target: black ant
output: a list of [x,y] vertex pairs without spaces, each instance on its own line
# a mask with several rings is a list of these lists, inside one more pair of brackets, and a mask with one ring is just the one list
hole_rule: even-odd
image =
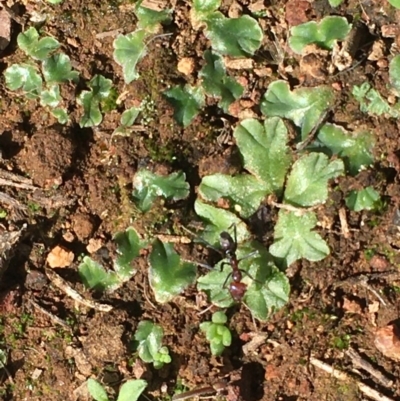
[[[247,272],[239,268],[239,263],[243,260],[247,259],[256,255],[259,251],[254,251],[239,259],[236,254],[237,250],[237,232],[236,225],[233,223],[234,233],[234,238],[226,231],[221,232],[219,241],[220,243],[220,250],[203,239],[201,239],[207,246],[222,255],[227,260],[221,263],[220,270],[222,272],[225,265],[229,265],[232,270],[227,276],[223,285],[225,289],[229,279],[233,278],[228,287],[228,290],[232,297],[237,302],[241,302],[247,290],[247,285],[242,282],[243,274],[249,276],[253,281],[257,281]],[[197,262],[197,264],[208,269],[213,270],[209,265]],[[185,230],[190,231],[185,228]]]
[[250,275],[249,273],[239,268],[240,261],[247,259],[257,254],[259,251],[255,251],[238,260],[236,253],[237,249],[237,236],[236,225],[234,225],[234,240],[229,233],[225,231],[220,234],[220,242],[221,250],[228,261],[221,263],[220,271],[222,272],[224,266],[228,265],[233,269],[231,271],[225,280],[223,287],[224,289],[230,277],[233,278],[228,287],[229,292],[234,300],[238,302],[241,302],[247,290],[247,285],[242,282],[243,273],[255,281]]

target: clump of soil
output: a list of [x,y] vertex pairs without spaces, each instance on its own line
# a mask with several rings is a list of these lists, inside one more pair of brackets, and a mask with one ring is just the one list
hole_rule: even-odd
[[56,185],[62,184],[64,176],[71,167],[75,148],[70,136],[67,128],[59,126],[54,126],[48,128],[42,129],[34,133],[28,140],[24,149],[19,156],[22,162],[22,166],[31,177],[36,185],[46,188]]

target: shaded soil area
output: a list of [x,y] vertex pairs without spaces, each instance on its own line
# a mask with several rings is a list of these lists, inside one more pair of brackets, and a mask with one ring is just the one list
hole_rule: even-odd
[[[72,122],[62,127],[38,101],[29,100],[6,88],[3,74],[0,83],[0,207],[6,214],[0,220],[0,348],[6,357],[4,370],[0,368],[0,398],[4,400],[89,400],[85,381],[91,376],[103,383],[114,397],[123,381],[141,377],[149,382],[146,394],[150,399],[167,399],[183,384],[189,388],[212,385],[223,379],[228,383],[223,396],[229,400],[363,400],[356,380],[395,400],[400,399],[400,369],[395,355],[384,356],[375,346],[377,329],[384,328],[399,318],[400,292],[399,259],[400,240],[397,215],[400,192],[398,173],[400,169],[399,121],[393,118],[371,117],[361,112],[351,93],[352,86],[368,81],[386,100],[390,96],[388,62],[400,44],[399,11],[382,1],[346,1],[334,10],[327,1],[223,1],[219,10],[226,15],[248,14],[256,4],[265,12],[258,20],[265,37],[250,69],[228,69],[229,74],[245,85],[245,93],[225,115],[217,106],[217,100],[209,98],[205,107],[188,127],[182,128],[174,119],[174,111],[162,92],[179,83],[195,83],[209,42],[202,32],[193,28],[190,21],[191,2],[169,1],[161,6],[173,8],[172,19],[148,44],[147,56],[138,64],[139,79],[126,86],[120,66],[113,59],[113,42],[118,33],[130,33],[137,27],[132,3],[72,0],[56,6],[33,2],[9,4],[13,11],[11,42],[0,56],[0,71],[26,58],[16,44],[18,33],[33,25],[36,17],[45,16],[40,32],[58,39],[82,78],[80,90],[97,72],[112,80],[117,94],[124,94],[124,103],[105,113],[101,126],[81,129],[78,123],[81,111],[75,101],[75,87],[62,88]],[[108,267],[112,266],[113,234],[132,225],[144,239],[167,234],[177,240],[176,249],[185,259],[212,262],[212,252],[197,243],[182,243],[187,234],[182,228],[199,221],[193,210],[197,187],[204,176],[215,173],[234,174],[241,171],[241,161],[231,133],[242,117],[261,117],[259,102],[272,80],[286,79],[292,87],[332,86],[338,95],[333,109],[326,119],[350,130],[366,129],[375,135],[375,165],[353,177],[342,177],[333,183],[327,204],[318,210],[319,232],[328,243],[332,254],[321,262],[297,261],[286,270],[291,286],[290,302],[285,308],[272,314],[268,322],[253,321],[246,305],[238,304],[227,311],[233,342],[221,357],[214,357],[199,327],[215,310],[194,286],[166,305],[157,304],[148,283],[147,250],[135,261],[136,275],[110,296],[86,291],[76,270],[83,256],[88,254]],[[330,74],[326,68],[330,55],[317,53],[304,57],[293,54],[287,45],[289,27],[311,20],[319,20],[328,15],[340,15],[363,26],[363,40],[357,50],[351,68]],[[132,197],[132,179],[139,167],[163,174],[183,170],[192,190],[188,199],[177,202],[157,200],[149,212],[140,213]],[[138,323],[146,318],[162,325],[173,362],[158,370],[138,359],[129,346]],[[352,212],[344,206],[349,191],[371,185],[381,194],[382,206],[378,211]],[[262,241],[267,248],[271,244],[278,211],[264,203],[257,218],[247,222],[252,232],[263,231]],[[112,136],[124,109],[145,102],[146,107],[130,136]],[[54,273],[85,298],[114,307],[106,313],[77,303],[53,281]],[[73,259],[64,268],[50,269],[47,263],[48,254],[58,246]],[[364,369],[354,365],[348,349],[356,351],[391,383],[382,383]],[[340,380],[309,363],[313,357],[350,374],[350,380]],[[177,64],[188,57],[195,67],[186,75],[178,71]],[[369,57],[376,42],[382,46],[380,55]],[[393,34],[384,36],[390,27]]]

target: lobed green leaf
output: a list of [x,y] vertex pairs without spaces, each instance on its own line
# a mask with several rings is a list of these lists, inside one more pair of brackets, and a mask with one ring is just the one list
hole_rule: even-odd
[[154,292],[157,302],[162,303],[168,302],[181,293],[190,285],[193,284],[196,277],[196,266],[191,263],[181,261],[180,257],[174,250],[172,244],[164,243],[157,239],[153,243],[152,251],[149,260],[150,264],[149,275],[149,279],[150,285]]
[[314,21],[307,22],[293,27],[290,29],[289,45],[294,52],[301,54],[306,46],[311,44],[315,44],[324,49],[332,50],[334,43],[338,40],[344,40],[351,30],[351,26],[344,17],[334,16],[329,16],[324,18],[318,23]]
[[122,66],[124,79],[127,84],[137,79],[140,76],[136,70],[137,63],[146,55],[146,46],[144,42],[146,35],[146,30],[137,30],[139,31],[132,32],[126,35],[119,35],[115,40],[113,44],[114,50],[113,56],[115,61]]
[[328,87],[322,86],[310,88],[301,88],[291,91],[288,83],[282,80],[278,80],[271,83],[268,88],[262,99],[260,107],[263,114],[271,117],[276,116],[289,119],[293,121],[295,125],[301,128],[301,141],[305,140],[307,136],[317,124],[320,120],[322,115],[333,105],[334,97],[333,90]]
[[344,165],[342,161],[338,159],[330,162],[327,156],[321,153],[312,153],[303,156],[293,164],[291,172],[287,180],[287,184],[285,189],[284,198],[285,202],[298,206],[307,207],[323,203],[327,200],[328,194],[328,180],[335,178],[344,173]]
[[290,265],[297,260],[303,258],[313,261],[318,261],[324,259],[329,253],[329,249],[326,243],[317,232],[312,231],[317,224],[317,216],[312,212],[307,212],[301,215],[281,209],[279,213],[278,221],[275,227],[274,238],[274,243],[270,246],[269,251],[274,257],[279,259],[285,267]]
[[205,103],[204,93],[202,88],[193,87],[189,85],[185,85],[184,87],[180,86],[177,86],[168,90],[163,93],[175,109],[174,113],[174,117],[178,123],[186,127],[191,123]]

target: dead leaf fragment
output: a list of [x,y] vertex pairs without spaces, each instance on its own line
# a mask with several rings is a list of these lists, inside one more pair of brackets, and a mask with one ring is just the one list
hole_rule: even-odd
[[376,331],[374,343],[377,349],[385,356],[396,361],[400,361],[400,330],[396,324],[392,324],[381,328]]
[[47,261],[48,265],[52,268],[60,267],[61,268],[70,266],[74,259],[74,255],[73,252],[67,250],[60,246],[57,246],[51,250],[47,257]]

